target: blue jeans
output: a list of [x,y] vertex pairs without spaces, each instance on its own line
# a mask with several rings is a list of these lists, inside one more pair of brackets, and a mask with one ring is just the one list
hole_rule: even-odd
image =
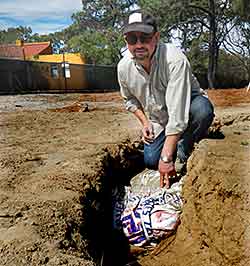
[[[174,157],[178,156],[179,159],[185,163],[193,150],[194,144],[198,142],[205,137],[206,137],[208,129],[213,121],[214,115],[214,109],[211,103],[208,98],[199,95],[191,99],[189,123],[187,128],[181,136],[181,137],[177,144],[177,149],[176,153]],[[157,169],[160,156],[165,140],[165,131],[163,131],[152,143],[148,144],[144,144],[144,161],[147,168],[153,169]]]

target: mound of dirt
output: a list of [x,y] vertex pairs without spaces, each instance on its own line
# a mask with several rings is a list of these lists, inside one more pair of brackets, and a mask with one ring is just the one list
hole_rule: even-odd
[[249,184],[250,170],[249,164],[250,144],[250,117],[247,115],[236,115],[233,125],[223,127],[224,139],[210,139],[204,140],[197,146],[188,163],[188,172],[184,189],[184,195],[185,202],[180,225],[175,236],[162,242],[150,255],[141,259],[140,264],[144,266],[167,265],[190,265],[194,266],[203,265],[226,266],[245,265],[249,265],[250,261],[250,254],[249,223],[250,214],[249,197],[250,188]]

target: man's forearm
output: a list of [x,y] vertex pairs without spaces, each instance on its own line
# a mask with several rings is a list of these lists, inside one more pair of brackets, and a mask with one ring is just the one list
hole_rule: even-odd
[[163,148],[161,154],[166,156],[170,158],[173,158],[173,156],[175,153],[177,145],[177,141],[178,142],[180,138],[180,134],[176,134],[174,135],[170,135],[166,137]]
[[145,114],[141,109],[137,109],[133,114],[135,115],[142,125],[144,127],[148,126],[149,124],[148,118],[147,118]]

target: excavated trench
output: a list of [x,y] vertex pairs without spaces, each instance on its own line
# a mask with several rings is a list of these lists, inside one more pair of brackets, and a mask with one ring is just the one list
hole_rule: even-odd
[[97,186],[91,186],[86,190],[84,195],[81,200],[81,203],[84,209],[83,214],[84,216],[81,231],[83,235],[83,238],[87,239],[87,246],[88,252],[98,266],[124,266],[130,259],[129,245],[124,235],[120,232],[118,232],[113,229],[112,213],[112,189],[118,185],[128,185],[131,178],[140,172],[144,169],[143,154],[140,148],[140,143],[136,142],[134,143],[125,143],[118,145],[110,146],[105,149],[105,153],[102,160],[102,166],[98,176],[99,181]]

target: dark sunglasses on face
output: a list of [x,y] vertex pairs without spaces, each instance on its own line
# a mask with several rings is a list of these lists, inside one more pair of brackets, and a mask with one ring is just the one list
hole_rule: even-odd
[[150,43],[154,35],[155,34],[142,34],[138,36],[134,34],[127,34],[125,37],[125,39],[129,45],[135,45],[139,39],[141,44],[146,44]]

